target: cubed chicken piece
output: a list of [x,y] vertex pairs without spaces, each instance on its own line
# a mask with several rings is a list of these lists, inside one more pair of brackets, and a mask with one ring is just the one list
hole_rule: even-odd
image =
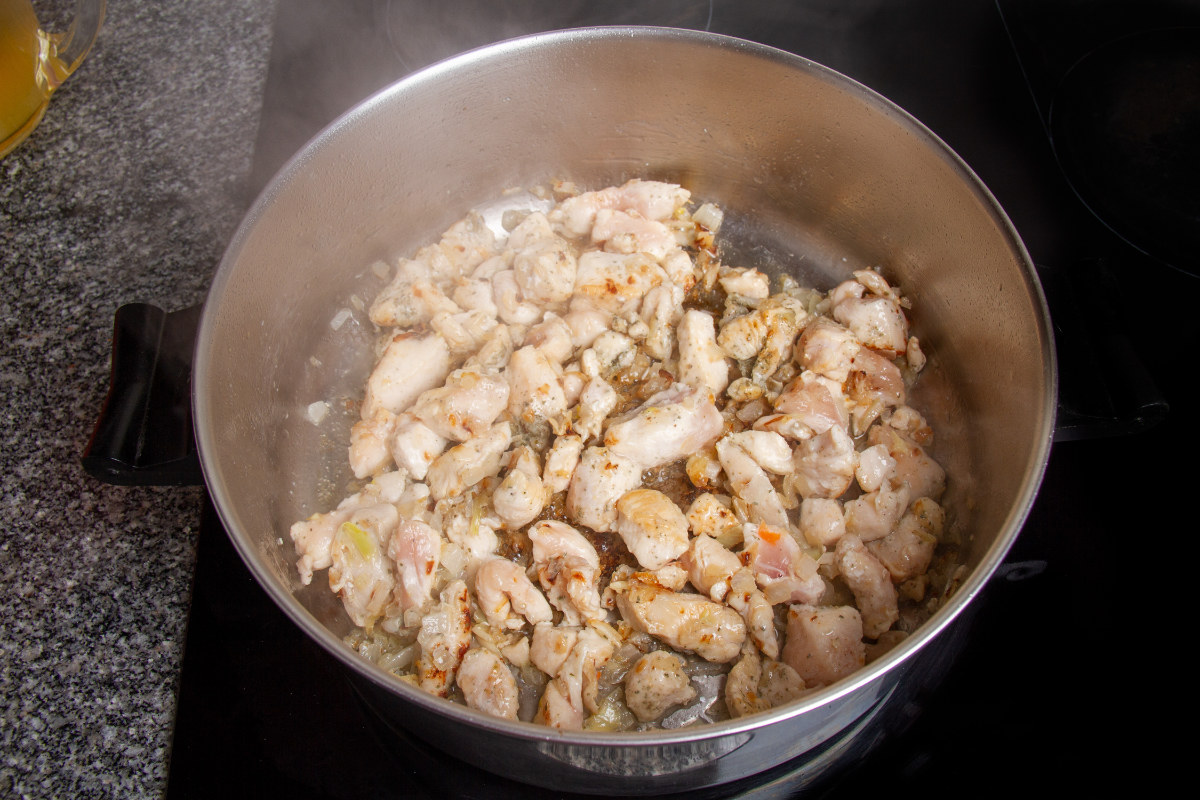
[[[762,465],[743,447],[740,440],[728,434],[717,441],[716,448],[719,461],[734,495],[745,504],[749,519],[779,528],[786,528],[789,523],[787,512],[779,495]],[[785,441],[776,434],[765,432],[753,432],[766,434]]]
[[520,220],[511,230],[505,243],[505,248],[507,252],[520,251],[536,241],[557,237],[556,232],[546,213],[539,210],[533,210],[523,216]]
[[907,344],[908,334],[907,320],[897,301],[890,297],[870,296],[861,298],[847,297],[834,305],[832,312],[834,319],[846,326],[861,343],[875,350],[883,352],[890,356],[903,355]]
[[494,296],[490,278],[473,277],[458,284],[453,291],[451,298],[463,311],[481,311],[485,316],[494,320],[498,319],[498,310],[495,304]]
[[729,383],[729,365],[724,352],[717,344],[713,316],[697,309],[689,309],[683,314],[676,331],[679,351],[678,366],[680,382],[705,388],[716,396],[725,390]]
[[398,416],[389,445],[390,452],[397,466],[407,471],[414,480],[424,480],[435,459],[444,452],[448,443],[447,439],[434,431],[410,413],[406,412]]
[[773,432],[797,442],[806,441],[814,436],[814,432],[808,425],[801,416],[776,413],[769,413],[761,416],[754,420],[752,424],[753,429]]
[[357,421],[351,428],[348,461],[356,478],[364,478],[381,473],[393,464],[393,460],[389,446],[392,438],[397,420],[397,416],[385,408],[379,408],[371,417]]
[[518,335],[518,330],[506,324],[500,324],[493,328],[491,334],[478,350],[463,363],[463,368],[492,373],[502,372],[508,363],[516,347],[514,343],[514,336]]
[[468,586],[461,580],[454,580],[442,590],[438,603],[422,618],[417,640],[420,650],[415,667],[418,684],[425,692],[440,697],[448,697],[463,658],[470,647],[472,619]]
[[439,499],[435,504],[433,518],[440,521],[441,532],[461,552],[461,557],[466,559],[465,564],[452,572],[466,578],[481,563],[495,554],[499,544],[497,530],[501,528],[501,520],[491,511],[486,493],[465,492]]
[[920,498],[915,502],[893,531],[886,536],[867,544],[868,549],[888,569],[894,583],[898,583],[923,574],[929,569],[942,529],[944,517],[941,507],[928,498]]
[[501,321],[509,326],[520,327],[531,326],[541,319],[543,312],[542,308],[524,297],[514,271],[510,269],[504,269],[496,272],[491,278],[493,296]]
[[435,333],[424,336],[412,333],[400,333],[392,337],[369,377],[361,411],[363,420],[372,417],[378,409],[383,408],[397,414],[405,410],[424,392],[442,385],[451,370],[450,351],[444,339]]
[[608,416],[616,407],[619,401],[619,396],[609,383],[598,374],[588,380],[579,397],[576,420],[571,425],[583,442],[589,442],[600,437],[604,423]]
[[614,209],[599,209],[596,214],[591,234],[592,243],[601,244],[605,251],[624,254],[645,253],[660,261],[676,248],[674,233],[661,221],[647,219],[635,213]]
[[585,297],[575,295],[570,302],[569,309],[563,318],[571,331],[573,347],[578,350],[590,347],[597,337],[609,329],[613,318],[612,312],[600,308]]
[[801,334],[795,346],[795,359],[803,369],[810,370],[827,377],[840,384],[845,382],[852,368],[853,357],[861,347],[851,331],[826,317],[816,317],[809,322]]
[[647,219],[663,221],[671,218],[690,199],[690,192],[678,185],[667,182],[638,179],[631,179],[619,187],[617,208],[634,212]]
[[663,650],[654,650],[638,659],[626,676],[624,686],[626,703],[640,721],[647,722],[660,718],[674,706],[690,703],[697,697],[697,693],[684,669],[683,659],[676,654]]
[[675,349],[676,341],[675,327],[682,317],[683,313],[684,290],[669,281],[651,289],[646,295],[641,306],[641,320],[646,326],[647,332],[642,344],[643,349],[652,357],[661,361],[670,358]]
[[815,434],[823,433],[831,427],[837,426],[846,431],[849,423],[849,415],[844,397],[839,385],[811,371],[805,371],[788,383],[784,390],[774,401],[774,409],[778,412],[794,417],[808,427]]
[[860,610],[864,636],[870,639],[876,639],[893,625],[899,617],[897,592],[887,569],[866,547],[858,537],[848,533],[839,540],[835,549],[834,562],[841,576],[854,595],[858,609]]
[[751,429],[728,434],[721,441],[739,446],[765,470],[778,475],[790,474],[794,469],[792,448],[784,437],[779,434],[769,431]]
[[860,348],[852,360],[852,370],[847,382],[847,393],[854,399],[862,403],[862,398],[870,396],[878,397],[882,404],[890,408],[903,405],[907,396],[902,373],[892,360],[868,348]]
[[874,425],[867,434],[869,445],[883,445],[896,462],[891,481],[908,485],[911,497],[929,497],[937,501],[945,490],[946,476],[944,469],[918,444],[909,436],[888,425]]
[[844,510],[844,522],[846,532],[854,535],[864,542],[882,538],[892,531],[898,523],[908,507],[909,489],[902,484],[898,490],[885,486],[873,492],[867,493],[845,503]]
[[842,505],[838,500],[827,498],[805,498],[800,505],[799,529],[805,540],[813,546],[832,547],[844,534],[846,529]]
[[423,608],[430,602],[443,541],[439,533],[423,521],[403,518],[398,521],[388,544],[388,555],[396,565],[397,577],[394,596],[402,611]]
[[881,488],[894,474],[896,462],[890,455],[886,447],[882,445],[874,445],[859,452],[858,461],[855,470],[855,477],[861,489],[865,492],[872,492]]
[[747,635],[745,621],[735,610],[714,602],[699,594],[669,591],[650,583],[633,578],[617,593],[616,602],[623,619],[635,629],[659,639],[677,650],[694,653],[711,662],[724,663],[736,658]]
[[585,627],[576,634],[570,651],[553,674],[543,693],[534,721],[554,728],[574,730],[581,730],[587,711],[597,711],[598,679],[599,672],[612,655],[614,648],[613,642],[589,627]]
[[698,536],[707,535],[727,546],[741,541],[741,524],[731,506],[729,498],[707,492],[695,497],[686,514],[691,531]]
[[556,438],[546,458],[542,476],[543,484],[548,493],[552,494],[566,490],[578,464],[583,450],[583,443],[579,435],[565,434]]
[[533,564],[537,571],[539,582],[550,603],[561,611],[566,624],[575,625],[604,619],[606,613],[601,606],[599,586],[600,563],[598,554],[593,546],[581,533],[565,523],[552,520],[541,520],[531,525],[528,534],[533,546]]
[[458,369],[451,373],[443,386],[425,391],[417,398],[411,413],[437,434],[452,441],[462,442],[487,430],[505,409],[509,401],[510,389],[508,381],[498,374],[468,369]]
[[331,560],[331,545],[340,525],[349,519],[355,509],[347,508],[313,515],[290,526],[289,534],[298,556],[297,567],[301,582],[305,585],[311,583],[313,572],[329,567]]
[[692,538],[687,551],[680,557],[680,563],[687,571],[689,581],[695,589],[717,602],[723,601],[730,590],[730,580],[743,566],[739,557],[711,536],[701,534]]
[[469,707],[500,718],[515,720],[519,709],[519,689],[513,673],[501,658],[490,651],[482,648],[471,648],[464,656],[457,672],[456,681],[463,694],[464,701]]
[[804,681],[793,668],[785,663],[769,659],[764,659],[752,648],[746,648],[742,657],[732,668],[726,680],[724,696],[731,716],[740,717],[782,705],[801,696],[806,688]]
[[667,464],[686,457],[713,443],[724,429],[724,420],[714,403],[712,395],[705,389],[685,384],[676,383],[653,395],[631,413],[613,420],[605,433],[605,446],[615,455],[624,457],[647,468]]
[[820,607],[809,604],[796,604],[788,609],[786,642],[782,655],[783,662],[792,667],[809,688],[831,684],[847,676],[864,666],[866,649],[863,640],[863,622],[858,610],[851,606],[834,606]]
[[649,290],[663,283],[666,279],[666,273],[653,257],[642,253],[623,254],[589,250],[578,259],[574,291],[576,295],[585,297],[598,308],[622,316],[631,311],[636,311]]
[[723,470],[714,444],[703,448],[688,456],[685,462],[685,471],[692,485],[700,489],[709,490],[718,490]]
[[331,560],[331,546],[339,527],[360,509],[383,504],[395,505],[403,513],[410,495],[416,493],[414,486],[408,482],[406,474],[402,471],[379,473],[361,490],[343,499],[333,511],[314,514],[290,526],[289,535],[300,558],[297,564],[300,580],[307,586],[311,581],[313,571],[329,567]]
[[845,431],[835,426],[821,434],[798,444],[795,451],[795,472],[792,477],[801,496],[805,498],[814,497],[835,498],[841,496],[849,487],[854,477],[857,458],[853,441]]
[[557,433],[565,432],[567,409],[566,397],[560,381],[560,376],[555,364],[538,348],[527,345],[513,353],[505,373],[510,389],[508,400],[508,411],[517,419],[527,425],[539,420],[547,421]]
[[580,354],[580,369],[590,378],[598,377],[611,378],[618,372],[633,364],[637,354],[637,343],[625,334],[610,330],[605,330],[596,337],[589,347]]
[[775,626],[774,609],[765,592],[759,589],[755,573],[747,566],[734,572],[729,581],[729,592],[725,598],[725,602],[740,613],[746,622],[748,637],[767,658],[776,659],[779,655],[778,633]]
[[570,236],[578,237],[590,234],[600,209],[616,209],[635,212],[645,219],[663,221],[671,218],[689,199],[691,193],[677,185],[663,182],[634,179],[618,187],[611,187],[579,194],[562,200],[549,216],[552,223],[560,227]]
[[398,327],[409,328],[428,321],[437,313],[454,313],[461,310],[456,303],[445,295],[439,286],[439,281],[445,280],[455,268],[436,244],[420,248],[413,259],[401,259],[391,282],[379,293],[369,309],[369,316],[374,323],[382,327]]
[[722,268],[718,282],[723,290],[728,294],[734,294],[761,300],[766,299],[770,293],[769,275],[759,270],[751,268]]
[[465,217],[451,225],[441,236],[438,246],[453,269],[445,277],[456,279],[471,273],[475,267],[495,254],[497,244],[495,235],[489,227],[481,214],[472,210]]
[[427,483],[435,500],[456,496],[485,478],[495,476],[500,472],[503,453],[507,450],[511,440],[511,428],[509,422],[501,422],[494,425],[487,431],[444,452],[430,466],[427,476]]
[[514,450],[510,469],[493,493],[491,505],[507,530],[516,530],[533,521],[542,511],[549,497],[540,475],[541,468],[535,451],[527,446],[520,446]]
[[341,597],[345,610],[355,625],[369,629],[382,614],[390,599],[394,583],[392,564],[385,551],[385,545],[398,521],[398,513],[393,505],[385,503],[356,510],[337,530],[332,541],[328,577],[331,590]]
[[495,316],[484,311],[473,310],[454,313],[443,313],[435,315],[430,321],[429,326],[445,340],[455,362],[478,351],[483,344],[491,338],[493,333],[500,325]]
[[564,318],[548,311],[542,321],[530,328],[525,338],[524,344],[536,347],[552,362],[561,365],[568,361],[574,353],[573,332]]
[[670,281],[687,292],[696,284],[698,277],[695,263],[689,253],[677,246],[663,258],[661,263]]
[[547,675],[552,676],[556,675],[577,641],[580,630],[578,626],[556,625],[546,622],[535,625],[531,638],[529,658],[532,664]]
[[622,496],[640,485],[643,466],[636,462],[618,455],[603,447],[588,447],[583,453],[571,479],[567,493],[565,508],[568,518],[577,523],[598,531],[615,531],[617,516],[616,502]]
[[639,564],[649,570],[656,570],[675,560],[687,550],[689,541],[687,519],[677,505],[662,492],[651,489],[637,489],[624,494],[615,504],[618,512],[616,530]]
[[745,546],[742,552],[743,561],[753,571],[758,584],[771,604],[786,602],[802,602],[813,603],[819,600],[825,591],[824,581],[817,571],[818,567],[816,560],[802,550],[788,528],[778,528],[763,524],[746,523],[743,527]]
[[564,302],[570,298],[575,285],[577,264],[570,245],[559,237],[553,236],[549,238],[539,239],[528,244],[515,255],[513,262],[514,277],[524,299],[534,304],[546,305]]
[[479,607],[492,627],[498,630],[512,630],[522,628],[526,622],[532,625],[551,622],[553,617],[551,606],[537,586],[531,581],[522,567],[514,562],[499,556],[487,560],[479,567],[474,576],[474,584]]

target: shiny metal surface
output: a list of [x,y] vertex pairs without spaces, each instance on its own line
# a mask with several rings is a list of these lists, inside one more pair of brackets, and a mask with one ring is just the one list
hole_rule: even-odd
[[[1011,223],[969,168],[917,121],[866,88],[798,56],[736,39],[670,28],[599,28],[530,36],[473,51],[419,72],[378,94],[330,126],[282,170],[252,208],[218,269],[201,322],[193,381],[196,431],[207,483],[226,529],[258,582],[294,621],[339,659],[397,723],[481,766],[526,781],[598,793],[653,793],[733,781],[813,750],[863,718],[902,682],[909,663],[979,592],[1018,534],[1042,478],[1053,430],[1057,375],[1048,315],[1035,273]],[[474,207],[558,177],[597,187],[636,176],[676,181],[726,209],[727,263],[766,265],[827,289],[859,267],[876,266],[912,300],[917,333],[930,360],[918,397],[940,439],[934,451],[952,477],[946,507],[967,538],[968,576],[956,596],[913,637],[851,679],[761,716],[699,728],[644,734],[567,733],[496,720],[425,695],[363,661],[340,643],[350,623],[322,582],[300,586],[286,529],[293,521],[337,502],[348,477],[344,446],[354,403],[371,362],[373,333],[353,298],[369,300],[382,284],[371,264],[408,254]],[[308,404],[328,400],[336,411],[318,428],[305,417]],[[345,308],[352,320],[334,330],[329,321]]]

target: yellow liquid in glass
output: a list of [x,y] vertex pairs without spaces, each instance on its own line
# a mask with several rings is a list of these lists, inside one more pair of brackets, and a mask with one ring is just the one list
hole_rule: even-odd
[[38,122],[48,102],[51,91],[45,80],[39,55],[43,42],[36,17],[28,0],[0,0],[0,156],[4,155],[24,137]]

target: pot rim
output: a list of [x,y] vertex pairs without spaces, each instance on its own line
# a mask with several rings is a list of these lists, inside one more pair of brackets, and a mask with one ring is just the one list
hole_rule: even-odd
[[[198,330],[193,368],[192,397],[197,447],[205,480],[219,517],[240,556],[260,586],[286,615],[330,654],[362,678],[425,709],[486,730],[531,741],[611,747],[679,744],[719,738],[747,732],[810,712],[864,688],[909,659],[948,626],[983,589],[1003,561],[1028,516],[1042,480],[1052,445],[1058,390],[1058,369],[1048,306],[1033,263],[1012,222],[988,188],[958,154],[926,126],[889,99],[849,77],[798,54],[753,41],[705,31],[657,26],[603,26],[557,30],[515,37],[468,50],[415,71],[372,94],[331,122],[286,162],[263,189],[239,225],[215,273]],[[688,40],[707,46],[740,51],[754,58],[777,62],[815,75],[884,112],[934,150],[969,185],[1005,235],[1022,268],[1021,273],[1037,312],[1045,391],[1040,410],[1041,434],[1029,457],[1017,496],[1004,521],[1003,530],[947,602],[914,632],[882,656],[846,678],[781,707],[722,722],[643,732],[561,731],[532,723],[503,720],[432,695],[395,677],[351,650],[297,601],[261,562],[238,528],[214,458],[215,438],[209,426],[209,403],[201,388],[209,381],[207,370],[219,302],[246,240],[272,199],[304,170],[307,162],[359,119],[397,101],[416,87],[439,80],[443,74],[481,68],[490,61],[518,56],[565,42],[584,43],[603,39]]]

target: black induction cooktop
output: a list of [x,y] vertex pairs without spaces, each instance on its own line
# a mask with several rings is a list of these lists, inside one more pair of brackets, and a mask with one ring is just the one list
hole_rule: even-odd
[[[1083,797],[1156,774],[1133,731],[1144,731],[1145,690],[1132,691],[1146,646],[1169,633],[1161,616],[1145,613],[1145,595],[1129,587],[1147,537],[1162,535],[1167,513],[1132,501],[1161,486],[1173,447],[1168,423],[1191,406],[1169,342],[1185,341],[1187,299],[1196,283],[1169,252],[1143,247],[1084,202],[1050,131],[1044,101],[1081,57],[1107,44],[1112,32],[1083,30],[1111,3],[954,0],[729,0],[626,3],[501,0],[434,4],[393,0],[280,0],[253,174],[255,191],[320,128],[371,92],[431,62],[492,41],[546,29],[604,24],[654,24],[703,29],[779,46],[849,75],[898,103],[937,133],[980,175],[1013,220],[1039,269],[1054,315],[1064,394],[1058,435],[1038,500],[1006,563],[949,638],[956,658],[931,668],[929,686],[879,721],[856,760],[814,784],[795,764],[693,797],[871,796],[994,797],[1058,789]],[[382,726],[330,656],[309,640],[275,607],[239,560],[210,505],[205,508],[172,749],[167,799],[227,797],[352,798],[567,797],[492,776]],[[1134,296],[1155,324],[1149,328],[1128,312]],[[1149,28],[1172,23],[1144,15]]]

